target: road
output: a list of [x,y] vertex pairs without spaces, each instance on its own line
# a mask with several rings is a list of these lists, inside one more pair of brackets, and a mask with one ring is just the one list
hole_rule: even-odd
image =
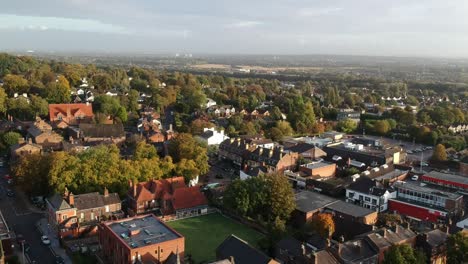
[[[30,245],[30,250],[25,256],[36,263],[42,263],[46,264],[55,263],[55,257],[47,246],[43,245],[40,239],[41,235],[36,228],[36,224],[40,219],[44,217],[44,213],[39,213],[31,211],[28,206],[27,202],[17,195],[14,197],[8,197],[6,194],[6,190],[11,188],[10,187],[4,178],[6,173],[6,169],[0,169],[0,208],[9,228],[17,234],[22,234],[27,243]],[[17,244],[14,238],[12,242],[16,246],[20,247],[22,246]]]

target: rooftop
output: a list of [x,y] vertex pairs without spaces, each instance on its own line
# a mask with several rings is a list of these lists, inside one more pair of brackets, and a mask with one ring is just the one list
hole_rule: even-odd
[[370,214],[376,213],[375,212],[375,211],[356,205],[348,203],[344,201],[340,200],[337,201],[326,206],[327,209],[356,217],[364,217]]
[[144,216],[134,217],[116,221],[103,223],[130,248],[137,248],[160,243],[183,237],[153,215],[146,215]]
[[399,181],[394,184],[395,189],[396,188],[403,188],[409,190],[411,190],[423,193],[432,194],[434,195],[446,197],[452,199],[457,199],[461,197],[462,197],[462,195],[457,193],[449,192],[444,191],[427,186],[423,183],[421,184],[410,182],[405,182]]
[[427,176],[438,179],[443,180],[460,183],[464,184],[468,184],[468,177],[464,177],[460,175],[444,173],[439,172],[435,171],[432,171],[428,173],[423,176]]
[[315,169],[332,165],[336,165],[334,163],[323,161],[319,162],[314,162],[302,165],[301,166],[306,168],[309,169]]
[[295,196],[296,204],[297,211],[298,210],[302,212],[308,212],[317,210],[322,208],[337,201],[336,199],[321,194],[314,192],[308,191],[304,191],[299,193],[298,192]]
[[235,263],[258,264],[266,264],[271,262],[271,258],[266,255],[262,252],[254,248],[246,242],[242,240],[234,235],[230,235],[220,244],[216,250],[218,257],[222,259],[227,259],[233,256]]

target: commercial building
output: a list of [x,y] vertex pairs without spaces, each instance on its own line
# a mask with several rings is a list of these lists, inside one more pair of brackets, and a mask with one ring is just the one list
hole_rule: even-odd
[[364,176],[359,178],[354,182],[350,184],[346,190],[346,201],[360,206],[366,208],[379,212],[387,211],[388,206],[388,200],[391,198],[396,198],[396,192],[392,189],[388,189],[381,186],[378,182],[367,177]]
[[141,263],[164,263],[168,258],[177,257],[179,261],[184,259],[185,245],[185,238],[177,232],[153,215],[145,215],[102,223],[99,227],[99,240],[106,263],[120,264]]
[[433,171],[429,172],[429,173],[422,175],[420,179],[424,182],[456,190],[464,191],[468,192],[468,177],[465,177],[460,175],[444,173]]
[[396,182],[393,186],[397,192],[396,198],[389,199],[389,210],[417,220],[421,220],[433,222],[443,222],[452,217],[461,215],[463,210],[463,195],[452,192],[447,192],[432,188],[423,183],[419,184],[411,182]]
[[368,166],[379,166],[385,164],[398,164],[404,161],[403,151],[402,151],[401,147],[395,146],[383,147],[367,146],[363,144],[356,144],[349,142],[345,143],[327,145],[323,150],[326,152],[328,157],[339,157],[343,160],[354,160],[358,162],[364,163]]

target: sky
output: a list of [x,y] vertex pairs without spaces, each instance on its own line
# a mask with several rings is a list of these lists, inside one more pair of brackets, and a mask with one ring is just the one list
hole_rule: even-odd
[[468,57],[468,1],[464,0],[232,0],[87,0],[2,0],[0,4],[0,50],[29,50],[57,52],[81,52],[172,53],[257,54],[333,54],[358,55],[399,56]]

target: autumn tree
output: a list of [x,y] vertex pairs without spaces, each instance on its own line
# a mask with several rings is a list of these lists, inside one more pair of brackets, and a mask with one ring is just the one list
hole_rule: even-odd
[[133,157],[134,160],[151,159],[157,157],[158,157],[156,148],[154,146],[143,141],[141,141],[137,143]]
[[406,244],[402,244],[400,245],[393,245],[385,254],[383,264],[426,264],[426,259],[425,255],[416,251],[410,246]]
[[48,84],[47,83],[45,97],[49,102],[50,103],[69,103],[71,100],[71,91],[69,81],[62,75],[57,78],[57,81],[52,82]]
[[6,113],[7,109],[7,95],[4,89],[2,88],[0,88],[0,113]]
[[169,154],[173,159],[175,163],[177,163],[184,159],[188,160],[192,160],[195,162],[196,166],[199,171],[200,175],[202,175],[208,172],[209,168],[208,162],[207,149],[203,147],[195,140],[191,134],[181,133],[171,140],[168,145]]
[[21,157],[17,162],[12,165],[11,170],[15,183],[21,187],[23,191],[30,195],[41,195],[48,194],[49,188],[48,173],[50,169],[50,164],[49,155],[42,155],[39,153],[34,154],[28,154]]
[[21,76],[12,74],[7,74],[3,79],[4,84],[3,85],[3,89],[11,96],[15,93],[23,93],[28,92],[29,88],[28,81]]
[[435,148],[434,149],[433,154],[431,159],[434,161],[446,161],[447,159],[447,155],[446,151],[445,146],[441,144],[437,144]]
[[333,234],[335,231],[335,225],[332,214],[327,213],[319,213],[315,215],[314,216],[309,224],[312,230],[313,230],[318,233],[321,237],[326,238],[330,238]]

